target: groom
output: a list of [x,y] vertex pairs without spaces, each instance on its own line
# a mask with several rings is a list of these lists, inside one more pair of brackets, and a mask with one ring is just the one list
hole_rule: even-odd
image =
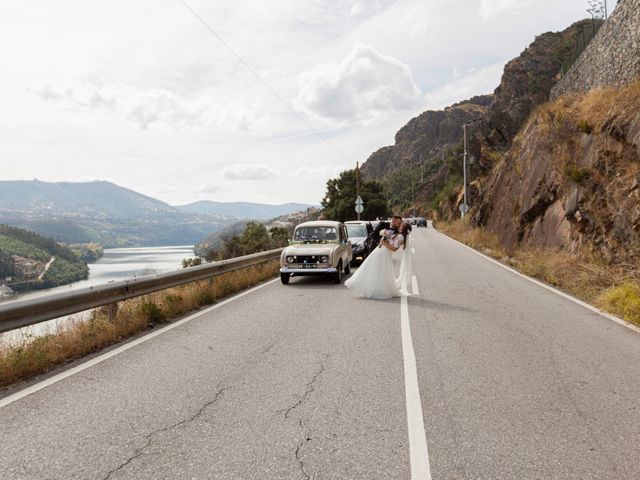
[[390,222],[386,222],[382,221],[377,225],[375,229],[372,233],[373,239],[372,246],[372,250],[377,247],[380,241],[381,237],[380,232],[384,229],[392,231],[394,233],[398,232],[401,227],[403,222],[402,217],[396,215],[392,217]]

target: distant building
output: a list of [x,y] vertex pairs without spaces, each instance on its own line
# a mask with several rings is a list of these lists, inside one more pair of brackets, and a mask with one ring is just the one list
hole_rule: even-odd
[[38,267],[37,262],[27,258],[18,255],[14,255],[15,269],[16,276],[24,278],[30,278],[38,275]]
[[5,285],[0,285],[0,297],[9,296],[14,294],[15,293],[12,289]]

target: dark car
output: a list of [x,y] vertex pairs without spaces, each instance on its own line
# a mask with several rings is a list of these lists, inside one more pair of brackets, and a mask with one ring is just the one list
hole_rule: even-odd
[[361,263],[370,253],[373,247],[373,227],[369,221],[349,221],[344,223],[347,228],[349,241],[351,242],[353,250],[353,257],[352,264]]
[[425,218],[419,217],[416,224],[417,227],[424,227],[426,228],[428,226]]

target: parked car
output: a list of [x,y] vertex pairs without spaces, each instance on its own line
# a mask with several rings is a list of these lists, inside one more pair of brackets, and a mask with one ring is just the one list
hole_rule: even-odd
[[353,249],[353,254],[352,265],[363,262],[365,258],[369,255],[373,247],[373,227],[370,221],[349,221],[344,223],[347,227],[348,237]]
[[417,227],[425,227],[426,229],[427,225],[428,227],[426,219],[422,217],[419,217],[416,224]]
[[296,227],[289,245],[282,251],[280,275],[282,284],[288,284],[291,276],[327,275],[332,277],[335,283],[341,283],[343,273],[350,274],[350,265],[353,257],[352,246],[348,239],[347,227],[343,223],[334,221],[313,221],[302,223]]

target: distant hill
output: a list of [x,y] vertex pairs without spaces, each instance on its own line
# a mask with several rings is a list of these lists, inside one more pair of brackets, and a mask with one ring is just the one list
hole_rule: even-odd
[[176,213],[176,209],[163,202],[106,181],[82,182],[52,182],[32,181],[0,181],[0,209],[7,211],[44,211],[56,214],[72,214],[114,218],[134,218]]
[[9,287],[16,291],[30,290],[51,287],[65,284],[87,278],[88,274],[88,266],[74,252],[50,239],[29,231],[5,225],[0,225],[0,283],[8,283]]
[[194,244],[208,235],[221,229],[236,219],[228,219],[218,215],[201,215],[180,210],[163,202],[106,181],[78,183],[66,182],[55,183],[36,181],[0,181],[0,223],[32,230],[59,242],[70,243],[80,243],[95,242],[108,247],[184,245]]
[[312,205],[296,203],[290,203],[275,205],[246,202],[226,202],[204,201],[199,201],[193,203],[175,207],[184,212],[203,214],[209,214],[246,219],[268,220],[283,215],[294,212],[303,211],[312,206]]

